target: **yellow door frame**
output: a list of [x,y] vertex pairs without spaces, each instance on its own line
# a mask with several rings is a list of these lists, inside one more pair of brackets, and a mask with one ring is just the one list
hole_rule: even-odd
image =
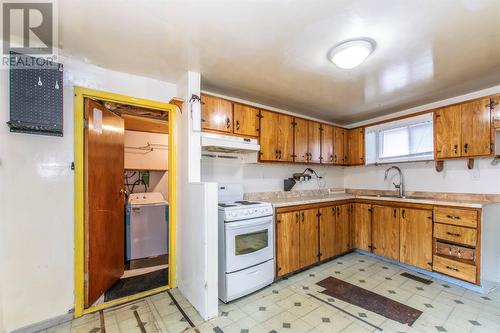
[[[74,223],[75,251],[74,255],[75,265],[75,307],[74,316],[78,317],[84,314],[94,312],[108,307],[127,302],[175,287],[176,265],[176,245],[175,241],[176,229],[176,147],[174,129],[176,106],[172,104],[159,102],[112,93],[75,86],[74,91],[74,202],[75,219]],[[85,208],[84,191],[84,98],[89,98],[159,110],[169,111],[168,161],[169,220],[169,256],[168,285],[102,304],[84,309],[84,303],[85,291],[84,287],[85,261],[85,238],[84,215]]]

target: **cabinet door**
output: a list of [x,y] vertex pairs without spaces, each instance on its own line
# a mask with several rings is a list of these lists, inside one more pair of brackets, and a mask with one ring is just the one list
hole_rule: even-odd
[[322,124],[321,139],[321,164],[334,164],[334,150],[333,146],[334,138],[334,131],[333,126]]
[[364,128],[354,128],[356,129],[351,129],[347,131],[347,165],[364,165]]
[[452,158],[461,156],[461,106],[459,105],[452,106],[439,109],[434,112],[434,133],[435,159],[441,159]]
[[201,94],[202,106],[202,114],[201,118],[202,124],[202,129],[215,131],[232,133],[233,129],[232,110],[232,102],[217,97]]
[[373,253],[394,260],[399,261],[399,256],[400,248],[399,243],[400,231],[399,233],[400,225],[400,209],[391,207],[381,206],[372,206],[372,249]]
[[278,121],[278,152],[279,161],[293,162],[293,151],[294,149],[293,144],[294,144],[293,137],[294,139],[293,117],[282,114],[279,114]]
[[467,103],[462,103],[461,108],[462,126],[461,130],[462,136],[462,156],[485,156],[491,154],[491,120],[490,99],[487,98]]
[[300,268],[305,267],[313,264],[318,261],[318,254],[319,250],[318,241],[318,209],[309,209],[300,211],[300,247],[299,245],[300,253]]
[[334,134],[334,139],[333,143],[334,149],[333,148],[334,154],[334,161],[333,161],[335,165],[341,165],[345,164],[345,155],[344,151],[345,143],[345,130],[341,128],[335,126],[333,130]]
[[363,204],[357,203],[353,204],[352,225],[352,247],[355,248],[370,251],[371,247],[371,204]]
[[428,270],[432,270],[432,236],[433,229],[432,210],[422,210],[401,208],[400,231],[400,261],[407,264]]
[[299,212],[291,212],[287,213],[277,214],[276,227],[276,255],[277,275],[282,276],[299,269],[300,268],[299,253],[299,244],[300,240],[299,231]]
[[317,122],[312,121],[308,121],[308,141],[309,163],[321,163],[321,124]]
[[278,129],[279,115],[278,113],[262,110],[261,109],[260,130],[260,137],[259,141],[260,145],[260,160],[265,161],[278,161],[279,154],[278,153]]
[[336,218],[335,227],[335,253],[338,254],[345,253],[351,249],[350,242],[350,204],[344,204],[336,207],[337,214]]
[[259,109],[252,107],[240,104],[233,104],[233,123],[234,133],[237,134],[256,137],[259,135]]
[[494,126],[496,129],[500,129],[500,96],[496,96],[492,98],[492,106],[493,118]]
[[319,221],[319,244],[320,260],[327,259],[335,255],[335,227],[336,211],[336,207],[324,207],[319,210],[320,214]]
[[295,124],[294,129],[294,150],[295,162],[305,163],[309,161],[308,150],[308,134],[309,128],[307,120],[299,118],[295,118],[294,121]]

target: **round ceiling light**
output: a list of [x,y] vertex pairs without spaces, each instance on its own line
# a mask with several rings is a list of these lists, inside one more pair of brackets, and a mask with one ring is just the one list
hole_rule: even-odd
[[351,69],[356,67],[360,65],[374,50],[375,46],[375,41],[368,39],[357,39],[343,42],[333,48],[329,53],[328,57],[330,61],[331,61],[340,68],[345,69]]

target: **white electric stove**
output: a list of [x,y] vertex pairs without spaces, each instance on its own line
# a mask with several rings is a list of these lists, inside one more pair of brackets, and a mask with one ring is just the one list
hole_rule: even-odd
[[243,189],[241,184],[220,184],[218,192],[219,207],[219,298],[224,302],[228,302],[256,291],[272,283],[274,279],[274,227],[273,208],[270,203],[243,200]]

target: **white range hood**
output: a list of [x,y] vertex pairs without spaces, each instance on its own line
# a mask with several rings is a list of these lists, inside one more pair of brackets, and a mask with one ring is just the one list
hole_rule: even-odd
[[211,152],[234,153],[252,153],[260,151],[260,146],[255,138],[249,138],[233,136],[224,135],[211,133],[201,133],[201,142],[202,150]]

